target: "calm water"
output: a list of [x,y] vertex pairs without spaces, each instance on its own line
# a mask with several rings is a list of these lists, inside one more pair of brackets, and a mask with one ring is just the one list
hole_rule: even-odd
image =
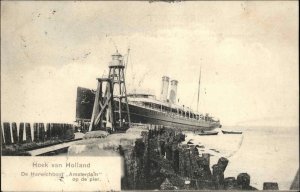
[[229,159],[229,163],[225,172],[225,177],[233,176],[235,177],[242,172],[247,172],[251,177],[251,185],[259,189],[263,188],[263,182],[278,182],[280,190],[288,190],[299,167],[299,140],[298,127],[245,127],[241,128],[229,127],[224,127],[223,130],[239,130],[243,131],[243,135],[225,134],[219,133],[218,135],[210,136],[201,136],[190,133],[187,134],[186,142],[190,140],[195,144],[201,145],[205,148],[199,148],[199,152],[211,153],[211,166],[216,163],[219,157],[225,157]]

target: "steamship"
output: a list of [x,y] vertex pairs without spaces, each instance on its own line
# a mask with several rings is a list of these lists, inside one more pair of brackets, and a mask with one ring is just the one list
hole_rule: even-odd
[[[183,105],[182,106],[176,103],[176,99],[178,80],[171,80],[166,76],[162,76],[162,85],[160,99],[157,99],[155,95],[141,92],[130,93],[126,94],[131,123],[151,124],[168,126],[181,129],[194,130],[209,131],[221,126],[220,121],[206,114],[204,115],[194,111]],[[87,121],[91,120],[95,96],[95,92],[90,89],[79,87],[77,89],[76,120],[79,121]],[[112,55],[113,60],[112,61],[113,65],[125,66],[123,62],[122,56],[118,53]],[[119,105],[119,100],[114,100],[115,106]],[[125,106],[125,101],[121,104]],[[169,89],[170,84],[170,91]]]
[[220,121],[208,115],[209,114],[203,115],[193,111],[189,108],[176,104],[176,97],[178,81],[176,80],[171,80],[170,85],[169,98],[167,98],[168,94],[169,82],[170,78],[166,76],[162,76],[162,80],[161,99],[156,99],[155,95],[148,94],[144,93],[140,93],[128,94],[128,101],[130,113],[131,121],[133,122],[149,124],[156,124],[174,127],[179,128],[196,129],[208,131],[218,127],[220,127]]

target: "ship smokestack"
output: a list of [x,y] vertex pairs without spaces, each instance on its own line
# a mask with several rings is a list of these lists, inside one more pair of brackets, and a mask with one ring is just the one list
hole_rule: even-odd
[[177,89],[178,81],[176,80],[172,80],[171,83],[170,92],[169,99],[171,103],[175,104],[176,102],[177,93]]
[[169,82],[169,77],[165,76],[162,77],[162,81],[161,96],[161,100],[163,101],[167,101],[168,92]]

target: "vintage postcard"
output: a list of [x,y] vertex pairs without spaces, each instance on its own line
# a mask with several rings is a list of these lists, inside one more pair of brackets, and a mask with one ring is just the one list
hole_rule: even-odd
[[110,191],[133,190],[288,190],[299,191],[299,34],[298,1],[145,1],[1,1],[1,191]]

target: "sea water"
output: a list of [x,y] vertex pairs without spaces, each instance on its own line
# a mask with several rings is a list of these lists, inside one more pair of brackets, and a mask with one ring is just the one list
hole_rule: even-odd
[[235,177],[240,173],[248,173],[251,178],[250,185],[262,190],[264,182],[277,182],[280,190],[287,190],[289,189],[299,167],[299,131],[298,127],[223,127],[222,130],[243,131],[243,134],[222,134],[221,130],[217,129],[220,133],[217,135],[205,136],[192,133],[186,133],[186,142],[190,141],[195,145],[201,146],[198,149],[200,153],[211,153],[210,166],[215,165],[220,157],[225,157],[230,161],[224,173],[225,177]]

